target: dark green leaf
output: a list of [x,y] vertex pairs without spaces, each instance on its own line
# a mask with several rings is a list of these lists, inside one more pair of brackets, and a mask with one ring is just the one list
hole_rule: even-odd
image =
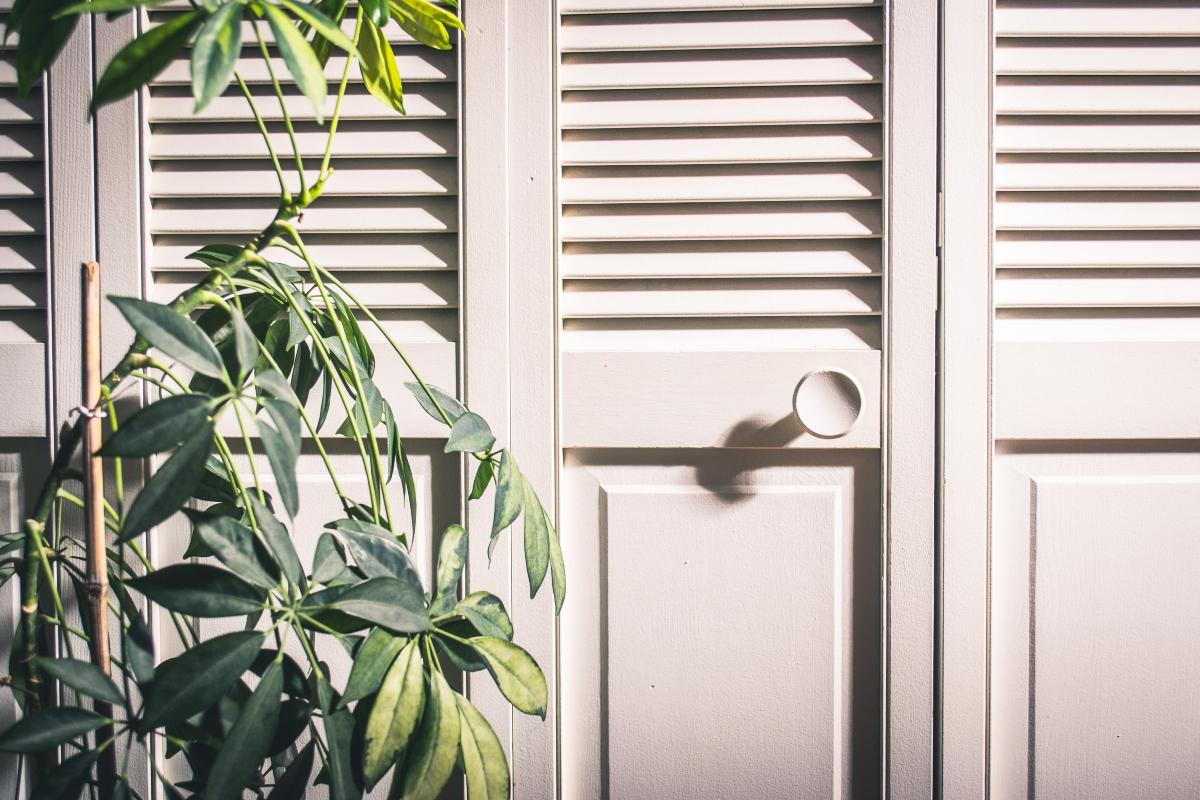
[[469,496],[469,500],[477,500],[481,498],[492,480],[494,473],[493,462],[489,459],[481,462],[474,479],[471,491]]
[[151,477],[134,500],[124,519],[119,541],[127,541],[148,530],[174,514],[194,493],[204,474],[207,460],[213,445],[213,423],[207,419],[176,450]]
[[349,570],[339,545],[333,535],[327,532],[323,532],[318,539],[313,561],[313,579],[319,583],[327,585],[342,578]]
[[388,0],[363,0],[361,6],[367,18],[379,29],[383,29],[390,18],[390,10],[388,6]]
[[146,694],[138,730],[148,732],[165,724],[181,721],[215,704],[253,663],[262,646],[264,633],[256,631],[242,631],[218,636],[203,642],[158,666],[155,677]]
[[438,409],[440,407],[452,422],[468,411],[454,396],[431,384],[426,385],[429,390],[428,395],[418,382],[408,382],[403,385],[410,391],[426,413],[439,423],[444,423],[444,419]]
[[358,54],[353,41],[343,33],[339,26],[332,20],[313,6],[289,0],[278,1],[295,16],[310,26],[322,37],[334,45],[352,54]]
[[368,522],[346,519],[329,524],[346,545],[360,570],[369,578],[382,577],[399,578],[412,585],[417,592],[423,591],[416,569],[398,539],[385,529]]
[[335,609],[357,618],[380,625],[397,633],[414,633],[429,630],[431,626],[421,593],[408,582],[397,578],[373,578],[349,589],[331,604]]
[[263,401],[274,426],[266,424],[260,425],[260,434],[284,507],[293,519],[298,512],[300,500],[296,474],[296,470],[301,444],[299,412],[287,402],[271,399]]
[[482,635],[501,638],[507,641],[512,641],[514,631],[512,623],[500,598],[485,591],[477,591],[464,598],[454,607],[453,611],[462,616]]
[[351,759],[352,745],[355,723],[354,717],[349,710],[344,709],[334,713],[324,715],[324,728],[329,751],[328,772],[331,800],[354,800],[362,795],[355,783]]
[[114,594],[118,600],[127,623],[121,639],[125,662],[130,667],[137,682],[143,686],[154,678],[155,668],[153,641],[149,628],[132,596],[126,589],[123,582],[112,585]]
[[454,524],[449,526],[443,534],[439,549],[435,598],[430,608],[430,616],[438,616],[446,613],[454,606],[461,577],[467,559],[468,539],[465,529],[461,525]]
[[56,766],[37,782],[30,800],[77,800],[90,776],[92,766],[101,754],[92,748],[72,755]]
[[32,0],[24,2],[17,1],[14,5],[7,21],[5,35],[6,39],[13,30],[19,31],[19,39],[16,49],[16,61],[19,97],[26,97],[32,87],[55,60],[73,31],[78,21],[76,16],[58,17],[56,12],[70,4],[70,0],[51,0],[47,2]]
[[234,309],[230,318],[234,343],[233,351],[238,367],[236,379],[239,382],[253,369],[258,357],[258,347],[256,335],[241,313]]
[[182,52],[193,32],[204,18],[200,11],[192,10],[171,18],[162,24],[154,27],[126,45],[111,60],[100,78],[92,95],[90,110],[93,114],[102,106],[127,96],[155,77],[175,58]]
[[531,597],[535,596],[543,581],[548,570],[550,550],[549,539],[549,523],[546,513],[527,479],[524,483],[525,508],[524,519],[524,552]]
[[510,775],[506,755],[497,735],[482,714],[463,696],[455,694],[460,716],[460,758],[466,779],[468,800],[508,800],[510,789]]
[[223,617],[253,614],[262,610],[265,598],[263,593],[231,572],[205,564],[180,563],[167,566],[126,582],[154,602],[170,610],[198,617]]
[[[486,665],[481,658],[470,646],[446,637],[434,636],[433,640],[438,649],[458,669],[464,672],[474,672],[486,669]],[[438,625],[439,629],[462,639],[468,639],[479,634],[470,623],[463,619],[456,619]]]
[[213,243],[205,246],[189,254],[186,258],[192,260],[197,260],[211,268],[218,268],[227,265],[244,251],[244,247],[238,244],[230,243]]
[[545,677],[534,659],[520,647],[502,639],[488,636],[472,637],[468,642],[483,659],[501,691],[513,706],[524,713],[545,718],[548,699],[548,690]]
[[208,419],[215,406],[213,398],[200,394],[182,394],[161,399],[138,411],[122,424],[118,430],[99,450],[100,455],[106,457],[144,457],[170,449],[183,441]]
[[268,756],[277,756],[284,751],[295,745],[297,740],[307,728],[311,717],[312,706],[307,699],[292,699],[281,702],[278,726],[268,748]]
[[265,672],[256,688],[240,711],[237,721],[233,726],[219,752],[210,774],[204,794],[205,800],[237,800],[242,797],[243,789],[257,772],[266,756],[278,723],[282,686],[282,667],[276,662]]
[[279,569],[271,561],[263,546],[248,527],[229,517],[192,511],[185,511],[193,523],[195,534],[213,554],[236,574],[258,587],[270,590],[279,584]]
[[405,645],[406,639],[394,636],[381,628],[374,628],[363,643],[354,657],[353,664],[341,702],[343,706],[372,694],[379,689],[388,670]]
[[280,777],[271,791],[267,796],[267,800],[301,800],[305,797],[309,779],[312,773],[315,751],[315,742],[310,740],[288,766],[284,774]]
[[105,718],[85,709],[64,706],[42,709],[22,718],[0,735],[0,752],[21,753],[38,753],[55,747],[98,728],[106,722]]
[[262,391],[286,403],[298,405],[298,403],[294,389],[284,376],[272,368],[257,370],[255,377],[255,384]]
[[406,759],[402,789],[402,800],[435,800],[448,780],[454,768],[459,745],[460,723],[454,694],[439,671],[433,670],[429,675],[430,686],[420,726],[414,737],[414,742]]
[[234,66],[241,49],[241,23],[243,6],[235,1],[220,6],[208,18],[199,30],[193,47],[190,65],[193,96],[195,100],[194,113],[199,113],[217,96],[223,92],[232,78]]
[[407,745],[421,718],[425,702],[425,683],[418,639],[414,638],[405,646],[388,671],[373,703],[366,724],[364,740],[363,773],[369,790],[393,764]]
[[471,412],[465,412],[454,423],[444,450],[446,453],[457,452],[468,452],[472,453],[489,451],[496,441],[486,421],[478,415]]
[[271,513],[269,509],[252,496],[251,507],[258,528],[269,551],[285,576],[294,586],[304,587],[304,571],[287,528]]
[[360,61],[359,66],[364,83],[370,93],[382,102],[404,115],[403,90],[402,83],[391,46],[381,29],[369,17],[364,19],[359,40]]
[[514,459],[507,449],[501,452],[496,484],[495,508],[492,531],[488,551],[489,559],[498,540],[499,534],[516,520],[520,513],[524,499],[524,479],[519,470]]
[[[130,297],[110,297],[111,301],[139,334],[151,344],[167,355],[203,375],[215,378],[221,377],[224,371],[220,355],[212,341],[196,323],[165,305]],[[198,13],[190,12],[150,31],[159,31],[176,21]]]
[[287,16],[276,6],[264,3],[262,8],[274,34],[277,46],[297,86],[312,104],[317,122],[322,122],[324,103],[327,95],[328,87],[322,68],[311,46]]
[[35,659],[39,669],[64,684],[90,697],[118,706],[124,705],[125,699],[110,677],[105,674],[96,666],[89,662],[71,658],[56,658],[40,657]]

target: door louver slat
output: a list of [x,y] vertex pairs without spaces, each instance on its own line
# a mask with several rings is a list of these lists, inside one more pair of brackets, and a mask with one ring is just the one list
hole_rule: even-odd
[[867,3],[733,3],[574,0],[564,4],[560,30],[560,266],[565,349],[674,348],[685,330],[712,344],[701,328],[720,329],[726,341],[864,348],[876,346],[880,295],[882,218],[883,16]]
[[[336,172],[321,200],[306,212],[300,227],[315,258],[336,271],[355,293],[372,303],[392,336],[405,345],[430,382],[455,387],[458,290],[458,93],[456,52],[433,52],[392,29],[399,69],[405,82],[406,116],[401,117],[368,94],[354,69],[343,104],[333,165]],[[203,267],[186,258],[196,247],[213,240],[241,241],[273,214],[277,183],[249,108],[234,84],[202,113],[194,117],[188,63],[181,59],[168,66],[150,85],[146,104],[150,243],[155,296],[167,298],[195,279]],[[291,166],[291,146],[251,29],[246,28],[240,69],[268,126],[294,192],[297,188]],[[297,140],[311,181],[326,146],[326,131],[312,122],[298,121]],[[285,81],[285,103],[296,120],[311,118],[311,106],[289,81]],[[381,371],[387,370],[385,391],[391,392],[405,376],[381,348]],[[406,416],[408,435],[433,433],[419,416]],[[335,86],[346,60],[335,53],[325,70]],[[152,25],[177,12],[170,7],[150,12]],[[287,69],[272,49],[275,75],[288,78]],[[280,251],[275,257],[299,267],[296,258]],[[332,95],[325,108],[327,117],[334,107]]]
[[[41,84],[34,87],[27,98],[18,98],[15,63],[16,36],[0,47],[0,405],[9,410],[0,421],[0,437],[40,437],[46,434],[45,395],[47,272],[43,95]],[[6,26],[8,4],[0,12],[0,29]]]
[[999,338],[1021,339],[1059,330],[1064,319],[1078,323],[1075,337],[1111,339],[1160,335],[1196,337],[1200,329],[1192,318],[1200,302],[1200,45],[1200,8],[1167,0],[1146,3],[1034,2],[1003,0],[996,7],[995,259]]

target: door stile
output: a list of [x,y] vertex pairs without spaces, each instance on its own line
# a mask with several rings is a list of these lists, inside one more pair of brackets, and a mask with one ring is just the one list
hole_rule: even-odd
[[939,404],[939,615],[937,783],[942,797],[979,798],[987,796],[989,613],[992,441],[991,423],[992,301],[992,6],[987,0],[951,0],[943,3],[942,72],[942,193],[944,209],[941,290]]
[[884,796],[895,799],[932,796],[934,704],[934,642],[935,408],[937,274],[936,160],[937,156],[937,8],[934,0],[889,3],[887,130],[886,172],[887,176],[884,363],[885,403],[882,418],[884,552],[883,709]]

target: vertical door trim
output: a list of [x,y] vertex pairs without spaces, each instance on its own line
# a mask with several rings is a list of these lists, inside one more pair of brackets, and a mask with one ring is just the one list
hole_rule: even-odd
[[980,798],[988,795],[988,668],[992,438],[991,425],[992,285],[992,0],[943,0],[942,181],[945,213],[941,295],[940,456],[940,592],[939,781],[943,797]]
[[[511,447],[548,511],[555,517],[559,460],[556,417],[557,334],[555,88],[554,9],[539,0],[508,0],[475,6],[467,12],[463,58],[461,179],[464,227],[462,246],[463,385],[467,402],[493,423],[501,443]],[[522,634],[521,643],[541,665],[551,687],[557,687],[557,625],[548,584],[530,600],[519,530],[507,530],[489,566],[485,548],[491,523],[490,495],[468,519],[474,529],[468,583],[476,587],[508,585],[501,594]],[[471,680],[472,695],[493,721],[506,721],[497,728],[509,752],[516,798],[554,798],[558,794],[556,688],[545,720],[512,713],[494,689]]]
[[937,4],[934,0],[889,3],[887,138],[886,262],[885,275],[886,317],[884,346],[886,403],[883,421],[884,503],[884,717],[883,721],[884,793],[889,798],[928,798],[932,795],[934,694],[934,541],[936,309],[937,266],[936,247]]

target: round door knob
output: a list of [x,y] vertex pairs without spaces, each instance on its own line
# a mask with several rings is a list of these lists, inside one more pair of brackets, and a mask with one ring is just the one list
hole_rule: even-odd
[[806,430],[816,436],[824,438],[836,438],[844,435],[852,429],[861,414],[863,401],[862,387],[854,377],[841,369],[825,368],[810,371],[798,383],[793,396],[793,407],[797,418]]

